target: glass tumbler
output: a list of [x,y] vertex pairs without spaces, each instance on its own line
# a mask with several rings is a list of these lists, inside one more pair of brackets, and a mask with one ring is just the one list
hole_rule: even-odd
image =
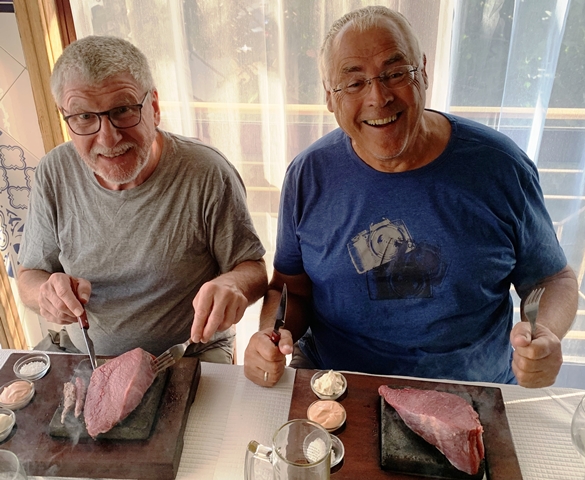
[[13,452],[6,450],[0,450],[0,480],[26,480],[27,478],[26,474],[23,467],[18,458]]

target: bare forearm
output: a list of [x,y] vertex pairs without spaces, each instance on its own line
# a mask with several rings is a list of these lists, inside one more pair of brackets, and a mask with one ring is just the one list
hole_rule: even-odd
[[21,267],[18,271],[17,276],[17,282],[18,292],[21,300],[26,306],[34,311],[38,314],[40,313],[39,300],[39,293],[41,285],[46,282],[50,275],[48,272],[41,270],[35,270],[25,269]]
[[251,305],[261,298],[266,292],[268,281],[264,259],[256,261],[246,261],[239,264],[231,271],[221,275],[218,279],[223,283],[233,285],[242,292],[248,301],[248,305]]
[[[563,338],[570,328],[575,317],[577,309],[578,297],[578,283],[575,275],[571,267],[567,267],[560,272],[540,282],[537,286],[546,288],[541,299],[538,317],[538,322],[544,325],[556,335],[559,339]],[[524,297],[530,292],[523,292]]]

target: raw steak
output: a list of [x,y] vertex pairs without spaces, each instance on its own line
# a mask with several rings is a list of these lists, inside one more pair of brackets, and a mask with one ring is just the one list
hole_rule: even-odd
[[136,348],[107,362],[96,369],[92,374],[87,392],[84,410],[85,423],[89,435],[95,439],[100,433],[105,433],[129,415],[140,403],[145,393],[154,381],[156,375],[152,368],[153,356],[140,348]]
[[477,473],[485,453],[482,435],[483,429],[479,421],[478,415],[469,403],[457,395],[439,391],[404,388],[391,388],[383,384],[379,389],[379,393],[397,412],[407,426],[431,444],[438,448],[456,468],[469,474],[473,475]]

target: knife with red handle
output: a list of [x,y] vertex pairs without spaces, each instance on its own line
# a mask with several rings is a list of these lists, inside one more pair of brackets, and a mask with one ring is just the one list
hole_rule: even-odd
[[277,346],[281,338],[280,328],[284,326],[285,322],[286,309],[287,305],[287,289],[286,284],[284,284],[279,305],[276,313],[274,326],[270,336],[271,341]]

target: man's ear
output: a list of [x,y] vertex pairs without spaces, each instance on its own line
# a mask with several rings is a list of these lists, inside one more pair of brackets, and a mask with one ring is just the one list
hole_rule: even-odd
[[159,126],[161,117],[160,110],[159,100],[158,97],[158,93],[156,89],[153,89],[151,94],[152,98],[152,104],[154,112],[154,118],[155,126]]
[[428,76],[426,70],[426,56],[427,55],[423,54],[423,66],[421,72],[425,85],[425,90],[428,89],[429,85]]
[[327,108],[330,112],[334,113],[333,107],[332,92],[328,89],[325,81],[323,79],[322,83],[326,93],[326,102]]

